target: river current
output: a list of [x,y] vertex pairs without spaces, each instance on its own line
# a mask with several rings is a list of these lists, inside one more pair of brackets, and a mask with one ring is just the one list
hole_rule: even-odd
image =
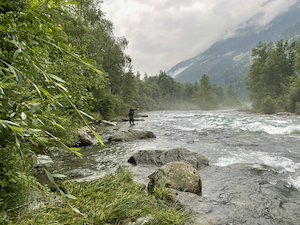
[[[132,128],[129,127],[129,122],[124,122],[112,127],[107,127],[102,134],[105,144],[105,148],[99,145],[83,148],[80,152],[85,156],[81,159],[72,154],[67,154],[54,159],[59,166],[55,168],[53,172],[63,173],[75,178],[93,175],[105,171],[113,171],[121,164],[129,165],[126,160],[137,150],[160,149],[168,149],[182,147],[205,156],[213,167],[203,170],[203,179],[209,180],[209,184],[204,183],[210,190],[206,190],[206,197],[212,197],[211,201],[217,202],[224,196],[223,202],[228,202],[234,206],[233,211],[237,209],[238,205],[252,203],[261,204],[263,208],[254,213],[256,206],[248,212],[249,207],[241,209],[241,213],[246,215],[253,212],[249,221],[262,211],[267,209],[267,213],[260,215],[259,219],[253,220],[251,224],[297,224],[300,219],[300,214],[294,212],[299,211],[300,193],[300,116],[294,115],[278,115],[250,114],[233,110],[220,110],[208,111],[195,110],[191,111],[161,111],[147,112],[148,117],[143,117],[144,121],[136,121],[136,125]],[[109,143],[108,138],[118,130],[131,129],[150,131],[156,135],[156,139],[150,139],[118,143]],[[249,200],[252,193],[246,193],[244,198],[237,206],[236,199],[243,198],[241,188],[233,190],[236,186],[229,178],[219,185],[224,187],[215,190],[211,183],[217,179],[221,180],[226,174],[233,179],[240,176],[240,182],[245,182],[245,186],[251,186],[251,182],[259,185],[251,187],[257,194],[254,200]],[[228,169],[232,164],[243,165],[250,164],[260,172],[250,172],[251,176],[241,174]],[[207,217],[212,224],[224,224],[232,220],[243,221],[236,218],[230,218],[223,221],[212,220]],[[211,174],[222,170],[220,178],[212,177]],[[225,212],[229,205],[220,213],[228,216]],[[272,199],[280,199],[278,204]],[[222,206],[221,202],[215,211]],[[256,180],[250,180],[257,175]],[[255,200],[260,198],[262,202]],[[235,224],[247,224],[241,222]],[[268,189],[268,193],[263,191]],[[264,221],[260,222],[263,217]],[[289,219],[281,219],[287,217]]]

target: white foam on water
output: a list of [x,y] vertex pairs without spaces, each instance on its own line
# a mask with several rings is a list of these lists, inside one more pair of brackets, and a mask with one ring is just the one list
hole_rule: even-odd
[[264,164],[276,169],[278,173],[284,173],[288,172],[292,173],[297,171],[300,167],[300,163],[296,163],[292,160],[288,158],[282,156],[274,155],[271,154],[266,152],[260,152],[248,151],[250,150],[245,151],[241,149],[237,151],[233,151],[229,149],[223,149],[223,152],[224,156],[219,157],[216,162],[215,165],[220,166],[226,166],[231,164],[240,163],[253,163]]
[[300,176],[297,176],[295,179],[291,177],[288,178],[287,181],[288,184],[294,187],[298,190],[300,190]]
[[266,121],[240,121],[238,120],[233,122],[232,127],[233,129],[242,130],[240,131],[258,132],[262,132],[273,135],[280,134],[290,134],[296,132],[300,132],[300,126],[294,124],[290,121],[282,121],[278,120]]

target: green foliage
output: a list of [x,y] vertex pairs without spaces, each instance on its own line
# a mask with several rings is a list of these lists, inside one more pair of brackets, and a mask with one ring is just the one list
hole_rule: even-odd
[[262,104],[262,112],[268,114],[275,113],[276,107],[276,100],[273,99],[269,96],[267,96],[267,97],[263,99]]
[[132,179],[132,175],[125,169],[120,169],[116,175],[106,175],[100,180],[88,183],[79,183],[67,182],[62,184],[62,188],[67,192],[77,197],[77,199],[72,199],[69,201],[75,211],[70,208],[66,202],[54,203],[56,204],[39,210],[33,216],[30,212],[14,218],[19,224],[109,224],[125,224],[129,222],[134,221],[149,214],[153,216],[153,220],[147,224],[184,224],[189,218],[188,213],[181,208],[175,207],[167,203],[160,200],[158,201],[145,191],[145,187],[136,183]]
[[[295,89],[291,88],[293,86],[291,81],[296,77],[295,68],[297,68],[298,62],[298,56],[297,49],[298,43],[294,42],[288,45],[288,41],[279,40],[275,45],[271,42],[266,44],[259,42],[256,48],[252,49],[253,63],[251,66],[247,79],[248,90],[250,90],[250,98],[253,102],[253,108],[256,110],[260,110],[268,112],[273,112],[276,107],[280,110],[287,110],[289,109],[293,111],[295,106]],[[277,107],[274,106],[274,101],[277,102]],[[290,91],[292,95],[288,95]],[[288,102],[290,102],[290,107],[288,103]]]
[[197,95],[197,101],[199,104],[201,108],[208,108],[216,106],[218,102],[218,100],[217,96],[213,90],[212,84],[210,83],[209,78],[206,74],[203,74],[202,79],[201,77],[199,89]]

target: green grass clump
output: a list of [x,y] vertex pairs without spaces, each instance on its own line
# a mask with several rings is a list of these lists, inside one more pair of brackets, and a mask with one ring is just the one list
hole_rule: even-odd
[[[162,194],[150,194],[145,190],[145,186],[138,184],[132,180],[132,176],[126,169],[122,169],[115,175],[108,174],[100,180],[88,183],[65,182],[60,187],[67,193],[76,196],[77,199],[68,199],[68,202],[64,200],[55,204],[34,212],[24,212],[19,216],[14,218],[16,224],[28,225],[31,224],[38,224],[49,225],[56,224],[71,225],[95,224],[99,225],[110,224],[126,224],[130,222],[135,221],[139,218],[151,215],[151,219],[146,224],[150,225],[159,224],[165,224],[182,225],[189,220],[189,213],[173,200],[169,197],[167,201],[158,197]],[[158,192],[164,192],[166,197],[166,191],[159,189]]]

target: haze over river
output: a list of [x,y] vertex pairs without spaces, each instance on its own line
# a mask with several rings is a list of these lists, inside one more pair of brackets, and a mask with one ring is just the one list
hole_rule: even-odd
[[[126,164],[132,153],[138,150],[157,149],[166,149],[182,147],[201,154],[208,158],[211,166],[199,171],[203,184],[203,194],[198,200],[194,197],[189,202],[191,207],[197,211],[199,217],[213,224],[300,224],[300,116],[288,116],[253,114],[232,110],[200,111],[166,111],[148,112],[145,121],[137,121],[133,129],[152,131],[157,138],[130,142],[116,143],[106,143],[106,147],[96,146],[84,148],[81,152],[85,155],[82,159],[70,154],[53,159],[60,165],[54,172],[64,173],[74,177],[79,177],[93,175],[103,171],[113,171],[119,163]],[[102,135],[106,142],[110,136],[121,129],[131,129],[128,122],[124,122],[115,127],[108,127]]]

